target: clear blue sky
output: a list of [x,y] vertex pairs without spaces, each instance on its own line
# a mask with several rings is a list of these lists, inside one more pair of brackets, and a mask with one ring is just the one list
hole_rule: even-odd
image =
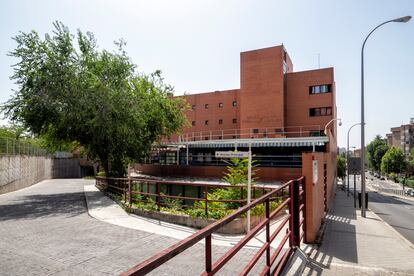
[[[328,1],[265,1],[235,0],[141,1],[64,0],[56,1],[7,1],[0,2],[0,102],[6,101],[12,95],[13,83],[8,79],[12,72],[10,66],[15,61],[6,54],[16,46],[11,37],[22,31],[36,30],[41,34],[51,31],[53,21],[60,20],[74,32],[78,28],[95,33],[99,46],[106,49],[114,49],[112,42],[121,37],[128,42],[127,51],[141,71],[148,72],[161,69],[167,82],[175,86],[176,94],[189,93],[239,88],[239,52],[284,43],[293,61],[295,71],[317,68],[319,53],[321,67],[335,67],[338,117],[343,119],[343,125],[339,129],[339,146],[346,146],[346,134],[348,127],[360,120],[360,49],[363,39],[372,28],[383,21],[406,15],[414,15],[414,0],[382,1],[378,0]],[[408,122],[410,117],[414,117],[414,21],[405,24],[393,23],[385,26],[371,37],[366,47],[366,120],[367,142],[377,134],[384,135],[392,127]],[[359,147],[359,130],[356,126],[351,133],[350,145]]]

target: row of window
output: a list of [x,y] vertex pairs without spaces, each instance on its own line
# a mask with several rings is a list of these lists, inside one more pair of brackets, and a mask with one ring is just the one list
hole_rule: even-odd
[[[219,108],[223,108],[224,106],[224,105],[221,101],[218,105]],[[237,105],[237,101],[233,101],[232,104],[233,107],[236,107]],[[209,104],[204,104],[204,108],[207,109],[209,108]],[[196,109],[196,105],[192,105],[192,110],[195,110]]]
[[309,116],[312,117],[323,116],[327,116],[332,115],[332,107],[321,107],[319,108],[310,108],[309,111]]
[[[219,119],[218,122],[218,124],[221,124],[219,125],[223,124],[223,119]],[[237,123],[237,119],[235,118],[233,118],[232,123],[235,124]],[[204,125],[209,125],[209,120],[205,120],[204,123]],[[192,121],[192,126],[196,126],[196,121]]]
[[310,86],[309,89],[309,94],[317,94],[328,93],[332,92],[332,85],[330,84],[324,84],[326,85],[322,85]]

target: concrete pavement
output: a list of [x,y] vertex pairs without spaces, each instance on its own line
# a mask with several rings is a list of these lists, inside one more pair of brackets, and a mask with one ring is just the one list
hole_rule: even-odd
[[336,192],[334,204],[326,219],[324,235],[320,246],[305,246],[304,249],[309,256],[309,261],[302,275],[414,275],[414,248],[412,244],[397,233],[379,217],[368,209],[366,218],[360,218],[360,212],[353,209],[353,201],[352,197],[347,197],[346,192],[339,189]]
[[[101,192],[93,185],[86,185],[84,187],[87,205],[89,214],[93,217],[104,222],[128,228],[147,232],[174,238],[179,240],[184,239],[198,231],[198,229],[157,220],[126,213],[119,205]],[[212,234],[212,244],[231,247],[244,237],[244,235],[234,235]],[[247,247],[258,248],[262,246],[266,240],[265,232],[263,228],[255,237],[247,243]],[[278,217],[271,225],[270,231],[274,231],[280,224],[283,217]],[[278,235],[272,245],[277,247],[281,240],[282,235]],[[289,225],[288,224],[280,231],[285,233]],[[199,242],[204,244],[204,241]]]
[[[0,275],[116,275],[168,247],[176,243],[178,239],[148,231],[144,231],[120,226],[95,219],[88,214],[85,198],[84,185],[93,185],[94,181],[78,179],[55,179],[41,182],[30,187],[11,193],[0,195]],[[199,275],[204,269],[204,245],[199,243],[153,271],[150,275]],[[233,275],[242,269],[257,251],[257,247],[250,246],[237,253],[229,263],[220,271],[217,275]],[[217,245],[214,241],[213,246],[213,261],[217,259],[229,250],[228,246]],[[252,271],[252,275],[258,274],[264,261],[264,256]],[[89,190],[93,197],[103,200],[99,205],[104,207],[109,205],[103,198]],[[95,209],[101,208],[95,204]],[[222,242],[233,243],[228,240]]]

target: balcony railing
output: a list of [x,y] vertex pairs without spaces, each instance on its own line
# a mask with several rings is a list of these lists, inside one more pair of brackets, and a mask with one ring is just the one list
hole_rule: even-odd
[[320,125],[310,125],[306,126],[298,126],[279,128],[254,128],[232,129],[227,129],[203,131],[192,132],[190,131],[185,131],[185,133],[171,140],[170,142],[189,142],[209,140],[243,139],[277,138],[315,137],[325,136],[323,132],[323,127]]

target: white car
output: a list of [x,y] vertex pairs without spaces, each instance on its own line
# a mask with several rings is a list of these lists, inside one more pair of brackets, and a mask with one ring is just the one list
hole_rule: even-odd
[[406,189],[405,190],[405,194],[409,196],[414,196],[414,189],[412,188],[408,188]]

